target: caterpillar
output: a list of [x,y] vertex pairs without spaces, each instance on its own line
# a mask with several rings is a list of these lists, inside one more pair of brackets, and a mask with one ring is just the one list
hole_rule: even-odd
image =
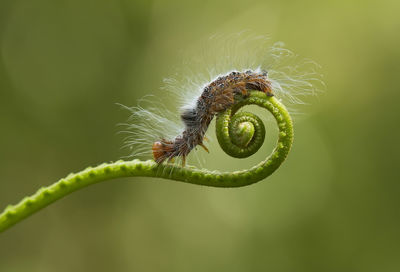
[[198,145],[205,149],[208,153],[208,149],[203,142],[208,126],[216,114],[224,111],[234,105],[237,100],[241,98],[246,98],[248,91],[253,90],[264,92],[269,96],[273,96],[271,83],[268,79],[268,75],[267,71],[258,72],[256,71],[248,70],[244,72],[234,71],[224,76],[219,77],[204,88],[194,107],[186,109],[182,112],[180,116],[185,126],[184,131],[172,140],[162,139],[153,143],[152,148],[153,158],[157,163],[161,163],[166,160],[171,161],[178,156],[182,158],[182,166],[185,166],[186,156]]
[[[193,153],[199,165],[205,162],[193,151],[197,146],[209,151],[204,142],[208,139],[204,136],[210,124],[216,115],[221,113],[247,97],[250,90],[267,94],[285,102],[285,106],[291,114],[298,113],[298,104],[307,104],[310,95],[315,96],[324,86],[319,65],[311,60],[302,58],[288,49],[280,42],[271,44],[269,40],[263,36],[250,36],[243,33],[218,36],[211,37],[205,44],[205,49],[198,52],[191,52],[182,58],[190,60],[173,71],[169,71],[170,76],[164,79],[164,85],[161,89],[163,96],[147,94],[139,102],[137,106],[130,107],[122,106],[132,114],[126,123],[120,124],[125,128],[120,132],[126,135],[123,148],[130,148],[130,154],[122,158],[152,158],[159,164],[166,162],[176,162],[185,165],[188,157]],[[180,115],[170,109],[175,107],[181,106]]]

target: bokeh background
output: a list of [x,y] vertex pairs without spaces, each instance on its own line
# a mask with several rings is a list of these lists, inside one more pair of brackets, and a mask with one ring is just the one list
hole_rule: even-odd
[[[81,190],[48,207],[0,235],[0,270],[9,272],[30,271],[305,271],[400,271],[400,181],[397,169],[400,137],[399,119],[400,3],[392,0],[336,1],[237,1],[57,0],[0,0],[0,209],[36,191],[40,186],[48,185],[71,172],[106,161],[114,161],[125,155],[117,125],[129,116],[114,103],[135,105],[138,99],[149,92],[164,96],[160,88],[173,67],[182,66],[182,51],[198,48],[211,34],[232,32],[248,29],[260,35],[268,34],[273,40],[283,41],[300,55],[311,58],[321,65],[327,87],[295,123],[295,145],[286,163],[267,180],[248,187],[236,189],[219,189],[146,178],[130,178],[107,182]],[[242,161],[229,158],[213,143],[206,164],[234,169],[242,166]],[[245,161],[252,165],[266,154],[258,154]]]

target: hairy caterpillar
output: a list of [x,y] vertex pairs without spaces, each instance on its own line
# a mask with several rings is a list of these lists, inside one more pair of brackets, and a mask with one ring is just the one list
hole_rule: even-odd
[[182,157],[182,165],[185,166],[186,157],[192,149],[199,145],[203,147],[208,153],[208,150],[203,143],[204,136],[211,121],[216,114],[225,110],[233,105],[236,101],[238,97],[246,97],[249,90],[256,90],[264,92],[269,96],[273,96],[272,91],[271,83],[267,78],[266,70],[260,73],[249,70],[245,72],[232,72],[227,75],[219,77],[214,81],[205,87],[201,95],[197,100],[195,107],[185,110],[181,115],[181,119],[185,125],[185,129],[182,134],[177,136],[172,140],[162,139],[153,143],[152,148],[154,160],[158,163],[161,163],[167,159],[169,161],[178,156]]
[[[305,104],[304,99],[310,95],[317,93],[323,85],[321,75],[318,71],[319,67],[316,63],[307,59],[302,59],[279,43],[270,44],[269,40],[263,36],[248,36],[245,32],[231,35],[214,36],[207,41],[206,48],[198,52],[190,52],[190,56],[184,58],[192,60],[182,65],[183,69],[178,70],[170,77],[163,81],[167,84],[163,89],[163,96],[162,100],[157,96],[145,96],[136,107],[124,107],[131,112],[131,116],[127,123],[123,124],[126,128],[123,132],[127,134],[124,147],[129,147],[133,153],[128,157],[153,157],[156,162],[160,163],[177,159],[184,165],[188,154],[197,146],[201,146],[207,150],[203,142],[207,128],[215,115],[230,107],[245,97],[249,90],[260,91],[283,100],[291,113],[297,112],[297,104]],[[170,110],[167,105],[176,105],[177,99],[181,105],[180,115],[175,111]],[[174,103],[166,102],[172,99]]]

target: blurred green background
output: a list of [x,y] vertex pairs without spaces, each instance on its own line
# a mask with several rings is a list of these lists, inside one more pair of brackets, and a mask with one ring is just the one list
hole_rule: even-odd
[[[182,66],[181,52],[197,46],[212,34],[238,31],[248,29],[284,42],[302,56],[309,57],[321,64],[327,88],[295,124],[295,144],[289,158],[281,168],[266,181],[240,189],[216,189],[168,181],[143,178],[131,178],[102,183],[75,193],[48,207],[0,235],[0,271],[232,271],[400,271],[400,179],[396,170],[400,148],[399,108],[400,18],[400,1],[351,1],[195,1],[75,0],[0,0],[0,210],[71,172],[106,161],[114,161],[125,155],[116,124],[126,120],[127,113],[114,104],[135,105],[138,98],[150,92],[162,95],[162,79],[170,74],[172,68]],[[226,159],[234,170],[242,161],[228,158],[215,143],[206,163],[219,167]],[[259,161],[265,154],[259,154],[246,160],[251,164]]]

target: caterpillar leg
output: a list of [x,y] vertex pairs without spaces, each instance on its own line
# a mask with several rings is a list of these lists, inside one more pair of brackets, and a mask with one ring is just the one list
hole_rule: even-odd
[[208,149],[203,143],[199,143],[199,144],[206,152],[210,153]]
[[171,157],[168,159],[168,163],[174,163],[175,161],[175,157]]
[[182,167],[185,167],[186,163],[186,157],[184,154],[182,157]]

